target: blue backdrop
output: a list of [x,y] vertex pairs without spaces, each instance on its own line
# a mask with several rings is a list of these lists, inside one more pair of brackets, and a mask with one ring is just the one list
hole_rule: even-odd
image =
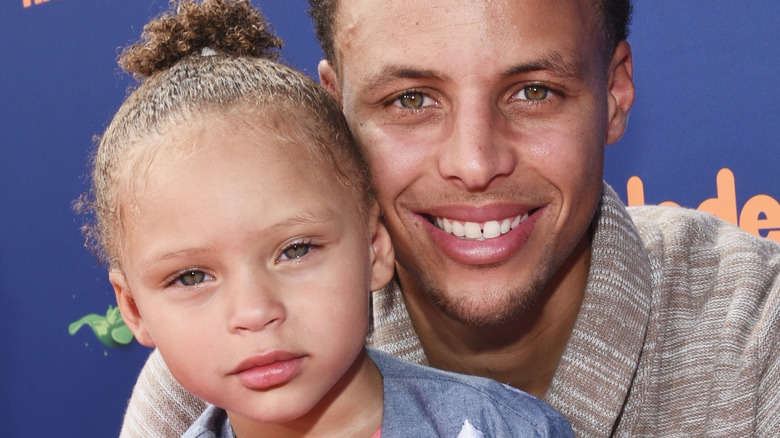
[[[1,371],[0,410],[6,418],[4,436],[55,436],[104,437],[117,435],[126,401],[148,350],[136,344],[108,348],[86,326],[71,336],[68,325],[93,312],[105,320],[107,307],[115,301],[104,270],[82,246],[78,217],[71,210],[71,202],[87,189],[87,157],[95,134],[100,133],[122,100],[131,81],[115,67],[117,49],[138,38],[143,23],[167,7],[166,0],[6,0],[0,3],[0,153],[0,187],[5,200],[0,208],[0,331]],[[751,231],[780,241],[780,182],[776,176],[780,155],[775,151],[780,135],[780,40],[777,23],[780,18],[780,3],[775,0],[637,0],[632,33],[637,97],[625,139],[607,149],[606,178],[629,204],[671,202],[713,212]],[[257,0],[287,44],[282,53],[290,63],[314,76],[320,55],[302,0]]]

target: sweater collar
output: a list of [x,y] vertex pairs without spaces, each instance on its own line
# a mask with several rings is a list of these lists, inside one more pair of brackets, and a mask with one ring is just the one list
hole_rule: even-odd
[[570,420],[577,436],[609,436],[615,427],[633,383],[644,343],[651,306],[651,270],[648,256],[637,230],[624,206],[610,186],[604,184],[601,206],[596,221],[588,282],[580,312],[545,399],[549,403]]

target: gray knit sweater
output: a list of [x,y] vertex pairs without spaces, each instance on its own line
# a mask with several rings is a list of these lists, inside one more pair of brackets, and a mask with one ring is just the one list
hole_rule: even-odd
[[[706,436],[711,437],[780,436],[780,306],[780,245],[766,239],[754,237],[706,213],[671,207],[624,207],[611,188],[605,186],[595,234],[588,284],[577,321],[545,399],[569,419],[578,437],[629,436]],[[125,418],[121,437],[179,436],[198,416],[206,404],[184,391],[170,375],[156,350],[150,357],[136,385]],[[427,363],[396,283],[374,294],[374,330],[368,344],[414,362]]]

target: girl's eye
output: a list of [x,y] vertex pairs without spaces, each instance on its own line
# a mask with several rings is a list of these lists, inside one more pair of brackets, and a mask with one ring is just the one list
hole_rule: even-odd
[[547,99],[551,93],[551,91],[548,87],[540,85],[530,85],[521,89],[514,97],[519,100],[539,101]]
[[213,279],[210,275],[200,270],[190,270],[180,274],[175,278],[173,283],[177,283],[184,286],[197,286],[206,281]]
[[424,108],[422,107],[436,105],[436,101],[422,92],[416,91],[405,91],[393,100],[393,104],[404,108],[415,109]]
[[282,252],[282,257],[279,259],[288,259],[292,260],[299,259],[307,254],[311,250],[312,246],[311,244],[303,243],[294,243],[285,248]]

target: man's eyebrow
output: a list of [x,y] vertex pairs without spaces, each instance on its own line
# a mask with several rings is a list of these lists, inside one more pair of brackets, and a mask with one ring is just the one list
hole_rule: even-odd
[[431,79],[438,80],[443,79],[441,75],[433,70],[425,69],[420,69],[411,67],[396,65],[389,65],[384,67],[376,73],[368,77],[366,81],[367,88],[371,89],[380,88],[399,79]]
[[[555,52],[514,66],[504,72],[504,76],[510,76],[537,71],[547,71],[556,76],[564,78],[581,79],[585,77],[587,69],[582,62],[577,61],[572,57],[565,56],[559,52]],[[434,70],[417,68],[400,65],[388,65],[366,79],[366,89],[378,89],[399,79],[424,79],[443,80],[441,73]]]
[[556,76],[564,78],[581,79],[585,77],[587,69],[582,63],[575,60],[574,58],[565,56],[559,52],[555,52],[525,63],[519,64],[509,69],[505,73],[507,76],[538,71],[546,71]]

